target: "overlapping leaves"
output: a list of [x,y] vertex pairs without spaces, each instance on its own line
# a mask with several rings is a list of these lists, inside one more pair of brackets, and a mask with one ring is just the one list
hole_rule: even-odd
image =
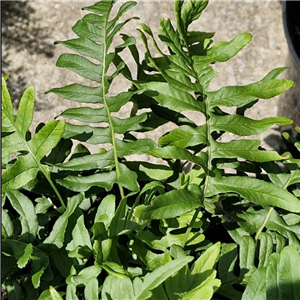
[[[3,144],[3,165],[6,170],[3,174],[2,249],[4,286],[9,298],[52,299],[197,299],[224,296],[230,299],[285,299],[299,295],[300,204],[299,183],[300,162],[289,153],[280,154],[262,149],[259,141],[245,138],[265,131],[274,124],[286,125],[292,122],[281,116],[252,121],[244,112],[258,102],[258,98],[267,99],[280,94],[293,85],[291,81],[276,78],[285,68],[278,68],[268,73],[262,80],[243,86],[228,86],[215,91],[210,91],[210,82],[217,74],[213,69],[213,64],[227,61],[245,47],[252,39],[249,33],[239,34],[230,41],[213,44],[213,33],[189,31],[189,25],[200,17],[208,1],[174,1],[176,27],[168,20],[161,19],[158,37],[170,51],[166,55],[159,47],[155,36],[147,25],[143,24],[140,34],[146,49],[145,60],[141,62],[133,37],[122,35],[123,43],[114,47],[114,38],[131,18],[123,21],[123,15],[136,4],[130,1],[121,4],[114,18],[109,18],[116,1],[102,1],[85,8],[88,13],[74,25],[73,32],[79,37],[59,43],[76,52],[60,55],[56,66],[66,68],[85,79],[85,84],[73,84],[49,91],[68,100],[85,103],[85,107],[68,109],[60,115],[76,122],[50,121],[31,138],[28,131],[32,120],[34,99],[32,87],[25,90],[16,117],[4,79],[2,88],[3,108],[2,136]],[[159,137],[158,145],[151,139],[136,139],[134,134],[150,131],[169,122],[175,123],[176,128]],[[128,90],[113,96],[111,86],[120,73],[134,85]],[[147,154],[165,160],[165,164],[134,161],[125,161],[130,154]],[[137,65],[136,79],[119,54],[125,48],[129,49]],[[100,146],[99,152],[93,155],[80,143],[71,153],[72,139]],[[120,119],[114,115],[131,100],[134,104],[130,118]],[[185,115],[186,110],[203,116],[203,124],[199,126]],[[242,138],[225,143],[221,137],[226,131]],[[229,114],[222,111],[223,106],[236,108],[236,113]],[[154,55],[150,50],[147,37],[151,39],[158,54]],[[292,135],[286,135],[287,139],[300,147]],[[224,236],[212,231],[226,228]],[[53,195],[60,199],[63,207],[58,207]],[[150,111],[141,113],[144,108]]]
[[[114,19],[109,19],[115,1],[102,1],[93,5],[83,8],[89,12],[71,28],[79,38],[58,42],[79,54],[62,54],[57,61],[57,66],[67,68],[78,75],[97,83],[90,83],[89,85],[73,84],[60,88],[55,88],[50,91],[66,99],[78,102],[97,104],[98,108],[84,107],[67,109],[61,116],[93,125],[82,125],[67,123],[63,138],[70,138],[96,145],[110,144],[110,149],[105,153],[75,159],[58,167],[65,170],[75,170],[75,166],[80,166],[80,170],[89,170],[97,168],[103,168],[114,165],[114,170],[105,173],[93,174],[81,179],[81,186],[77,185],[78,177],[71,175],[58,181],[61,185],[75,191],[85,191],[94,186],[100,186],[109,191],[116,182],[119,186],[121,196],[124,197],[123,187],[132,191],[137,191],[139,187],[136,180],[136,174],[130,170],[118,160],[123,156],[133,154],[132,152],[128,153],[128,149],[136,149],[135,154],[140,152],[137,148],[148,150],[154,147],[154,143],[137,141],[138,147],[135,141],[125,142],[117,138],[116,134],[122,134],[142,128],[139,124],[148,119],[146,114],[138,115],[123,119],[118,118],[112,115],[119,111],[133,96],[138,91],[127,91],[113,96],[110,90],[110,86],[115,77],[122,71],[130,72],[118,53],[125,48],[135,44],[135,38],[128,36],[123,36],[124,43],[115,47],[114,51],[110,53],[110,48],[116,35],[128,21],[138,18],[133,17],[121,22],[120,18],[131,8],[135,6],[135,2],[129,1],[121,5]],[[115,71],[111,74],[110,67],[115,64]],[[90,58],[97,61],[95,64]],[[95,165],[95,160],[99,162]]]
[[[286,158],[273,151],[267,151],[260,149],[260,141],[248,139],[236,140],[224,143],[219,140],[226,131],[242,137],[263,132],[276,123],[283,125],[290,124],[291,120],[281,117],[276,117],[259,120],[253,120],[244,116],[245,110],[255,104],[258,98],[267,99],[280,94],[292,86],[292,81],[276,78],[285,68],[280,68],[272,71],[260,81],[243,86],[232,86],[224,87],[217,91],[209,91],[209,83],[216,74],[212,68],[212,64],[219,62],[225,62],[235,55],[251,41],[251,35],[247,33],[239,34],[229,42],[219,42],[212,46],[211,35],[200,32],[188,32],[187,27],[200,16],[207,3],[203,1],[175,1],[176,22],[177,28],[173,26],[170,20],[160,20],[161,27],[158,31],[158,35],[161,41],[168,46],[169,53],[165,55],[159,47],[151,30],[148,26],[142,25],[141,37],[146,49],[146,62],[152,73],[148,77],[152,80],[146,82],[132,81],[135,86],[146,89],[145,94],[157,101],[157,112],[162,107],[176,114],[186,111],[196,111],[202,114],[207,123],[198,127],[192,120],[188,120],[189,125],[183,124],[177,120],[172,120],[178,127],[160,138],[159,143],[162,148],[147,151],[147,154],[162,158],[169,158],[167,153],[173,153],[172,158],[190,161],[197,164],[203,168],[207,174],[207,178],[203,181],[204,187],[208,192],[204,197],[211,197],[222,193],[235,192],[247,200],[262,205],[275,205],[291,211],[299,211],[299,200],[279,187],[276,196],[276,201],[271,201],[269,196],[263,193],[267,186],[263,181],[250,178],[211,178],[213,173],[217,172],[216,168],[219,161],[226,166],[226,160],[231,163],[243,160],[256,163],[284,160]],[[229,115],[221,110],[220,106],[231,106],[236,107],[238,113]],[[151,55],[146,34],[150,37],[156,49],[160,56]],[[232,182],[239,182],[236,188],[223,189],[226,180]],[[250,189],[249,193],[244,189],[246,184]],[[286,201],[286,195],[291,200]],[[250,194],[256,196],[251,198]]]
[[[18,111],[15,117],[13,113],[13,107],[9,93],[6,86],[5,79],[2,77],[2,159],[8,162],[2,175],[2,192],[19,189],[32,180],[36,178],[38,172],[42,172],[51,185],[62,204],[64,206],[63,200],[56,189],[50,177],[50,170],[47,165],[42,164],[41,161],[46,155],[51,150],[58,144],[64,132],[65,125],[65,121],[50,121],[37,132],[31,140],[28,136],[28,130],[33,118],[34,99],[34,91],[31,86],[25,91],[20,101]],[[22,152],[22,155],[18,155],[16,160],[12,160],[12,155]]]

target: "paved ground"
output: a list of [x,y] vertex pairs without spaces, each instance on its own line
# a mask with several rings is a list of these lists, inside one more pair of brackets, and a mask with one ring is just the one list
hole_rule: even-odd
[[[74,37],[71,27],[85,14],[80,8],[94,2],[86,0],[81,2],[77,1],[59,1],[1,2],[2,8],[2,73],[10,75],[9,84],[13,91],[13,98],[16,104],[24,87],[31,85],[35,87],[37,99],[34,126],[40,122],[49,120],[74,104],[50,94],[43,93],[53,87],[65,85],[78,80],[77,76],[68,71],[55,67],[55,63],[59,55],[67,49],[61,46],[53,46],[54,40],[64,40]],[[212,82],[211,89],[215,90],[225,85],[243,85],[261,79],[273,68],[285,66],[288,62],[288,50],[284,36],[281,17],[281,3],[277,1],[226,1],[211,1],[198,22],[194,25],[194,29],[203,31],[216,32],[215,41],[230,40],[237,34],[243,32],[250,32],[253,36],[253,42],[228,63],[215,66],[221,74]],[[139,1],[134,11],[141,19],[140,21],[149,25],[154,29],[159,27],[159,18],[173,18],[173,12],[172,1]],[[268,101],[262,101],[249,112],[248,116],[257,119],[277,114],[278,103],[281,99],[276,98]],[[264,147],[278,149],[278,135],[274,129],[259,137],[263,140]],[[130,23],[125,30],[137,38],[139,37],[136,28],[138,27],[139,21]],[[282,113],[289,115],[288,108]],[[118,88],[127,87],[125,83]],[[139,41],[138,46],[143,49]],[[283,77],[289,75],[284,73]]]

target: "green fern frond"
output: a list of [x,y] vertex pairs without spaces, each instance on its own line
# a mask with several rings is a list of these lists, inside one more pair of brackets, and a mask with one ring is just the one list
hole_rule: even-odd
[[[41,161],[59,142],[64,133],[65,125],[65,121],[58,121],[54,120],[50,121],[43,127],[30,139],[27,134],[33,118],[34,102],[35,100],[33,86],[26,89],[20,101],[16,117],[13,114],[13,107],[9,93],[7,89],[6,83],[4,78],[2,78],[2,135],[2,159],[8,161],[6,169],[2,174],[2,191],[3,193],[22,188],[25,185],[36,178],[38,171],[42,173],[52,187],[63,207],[65,207],[64,202],[53,182],[50,175],[50,168]],[[22,155],[17,155],[16,160],[11,160],[13,154],[18,154],[22,152]]]
[[[244,200],[264,206],[266,205],[275,206],[291,211],[300,211],[299,200],[284,189],[279,187],[270,192],[275,194],[264,194],[271,189],[272,185],[261,180],[253,178],[244,171],[240,172],[244,177],[226,174],[226,168],[235,163],[239,167],[244,160],[244,167],[271,161],[284,161],[288,156],[282,156],[274,151],[261,150],[260,141],[248,139],[244,139],[221,143],[220,138],[224,133],[229,132],[241,137],[245,137],[263,132],[275,124],[291,124],[291,120],[282,117],[268,118],[260,120],[252,120],[244,116],[245,111],[256,103],[259,99],[269,99],[282,93],[293,85],[292,81],[276,78],[285,68],[274,69],[261,80],[244,86],[228,86],[215,91],[210,91],[209,87],[211,80],[218,74],[212,69],[215,63],[226,62],[244,48],[252,39],[251,35],[247,33],[239,34],[229,42],[220,42],[212,45],[212,34],[197,32],[189,32],[187,28],[194,20],[198,19],[208,2],[204,1],[175,1],[176,29],[171,21],[162,19],[160,23],[161,27],[158,31],[158,37],[168,47],[169,53],[165,54],[159,47],[152,32],[148,26],[143,25],[140,34],[146,50],[145,61],[150,71],[147,82],[140,80],[132,80],[133,85],[140,89],[145,89],[144,94],[135,96],[138,106],[142,107],[144,102],[143,95],[155,100],[157,104],[152,104],[153,111],[159,118],[164,118],[163,113],[159,114],[160,110],[167,111],[169,115],[178,115],[185,111],[192,111],[202,114],[206,125],[198,126],[186,117],[186,124],[177,118],[165,118],[174,123],[179,127],[159,138],[161,148],[150,150],[145,153],[165,159],[184,160],[194,163],[202,168],[207,174],[200,184],[202,192],[198,194],[201,200],[195,212],[195,216],[199,213],[202,201],[208,210],[216,196],[230,192],[236,193]],[[146,35],[150,37],[159,55],[154,56],[150,51]],[[222,110],[222,106],[236,107],[236,114],[230,115]],[[151,212],[152,206],[143,207],[143,213]],[[186,236],[191,232],[192,225],[188,228]],[[139,214],[140,208],[138,207],[135,214]]]
[[[122,198],[124,195],[123,187],[136,192],[139,188],[137,182],[137,175],[126,167],[120,160],[123,156],[132,154],[126,148],[137,149],[136,153],[141,153],[137,145],[145,150],[149,150],[156,146],[150,140],[138,141],[124,141],[118,138],[117,134],[125,135],[131,131],[143,129],[141,123],[145,122],[147,118],[146,114],[137,115],[122,119],[115,117],[112,113],[117,113],[123,106],[127,104],[138,91],[127,91],[113,96],[110,87],[114,78],[123,72],[125,77],[132,78],[129,70],[119,55],[120,51],[135,44],[135,38],[126,35],[122,36],[124,43],[118,46],[111,52],[110,47],[116,35],[128,21],[138,18],[132,17],[122,22],[119,21],[120,17],[137,3],[130,1],[121,5],[114,19],[108,19],[116,1],[102,1],[83,9],[92,13],[86,15],[74,25],[73,30],[78,36],[78,38],[62,42],[58,42],[79,54],[62,54],[57,61],[57,66],[65,68],[93,82],[89,85],[73,84],[60,88],[55,88],[49,91],[69,100],[84,103],[98,104],[98,108],[85,107],[67,109],[60,116],[89,124],[82,125],[67,123],[64,138],[70,138],[91,144],[98,145],[108,144],[112,147],[106,153],[93,155],[72,160],[59,166],[60,169],[74,169],[91,170],[101,167],[114,166],[114,170],[104,173],[91,175],[82,180],[81,191],[86,190],[95,185],[110,190],[113,183],[118,183]],[[76,183],[79,179],[70,174],[67,178],[57,180],[61,185],[77,191]],[[111,75],[109,69],[111,65],[115,65],[116,70]],[[130,178],[131,183],[127,182],[126,177]],[[92,62],[90,58],[95,59],[97,63]],[[110,184],[106,185],[108,177]],[[89,125],[94,122],[94,126]]]

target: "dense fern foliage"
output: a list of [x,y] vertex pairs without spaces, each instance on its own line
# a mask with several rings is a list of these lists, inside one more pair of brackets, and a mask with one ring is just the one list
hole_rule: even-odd
[[[69,108],[54,120],[39,126],[32,137],[29,131],[33,116],[34,92],[31,86],[25,91],[15,116],[6,83],[7,78],[2,79],[2,235],[2,277],[5,294],[9,299],[125,300],[230,299],[296,299],[300,293],[300,161],[287,152],[282,154],[262,149],[260,141],[250,137],[265,131],[274,124],[287,125],[293,122],[283,117],[275,117],[253,120],[245,116],[247,109],[282,93],[293,85],[291,81],[277,78],[285,68],[272,69],[262,80],[243,86],[226,86],[216,91],[210,90],[210,82],[218,74],[213,68],[214,64],[227,62],[251,41],[250,33],[241,33],[230,41],[213,44],[213,33],[189,31],[190,24],[199,19],[209,1],[174,1],[176,24],[161,18],[157,37],[145,23],[139,30],[145,51],[144,60],[140,60],[135,38],[121,33],[122,43],[118,44],[117,39],[123,27],[136,16],[124,20],[124,15],[137,3],[129,1],[114,7],[115,1],[102,1],[84,8],[88,13],[72,27],[78,38],[57,42],[73,52],[60,55],[57,67],[66,68],[84,78],[81,83],[74,83],[47,91],[74,102],[74,108]],[[158,138],[158,143],[146,137],[153,130],[172,123],[172,129]],[[129,50],[136,64],[136,77],[120,53],[125,49]],[[114,92],[113,83],[119,80],[121,75],[130,84],[130,88],[119,93]],[[158,158],[161,163],[137,159],[133,161],[128,157],[141,154]],[[116,117],[117,113],[131,102],[132,110],[126,118]],[[221,141],[225,133],[233,133],[238,139],[227,142]],[[285,134],[285,138],[294,144],[296,149],[300,150],[299,143],[292,135]],[[201,116],[202,124],[189,117],[190,111]],[[88,144],[98,146],[98,153],[91,154]],[[226,113],[224,107],[234,108],[236,113]],[[115,9],[115,17],[111,18],[111,11]],[[162,50],[157,39],[165,46]]]

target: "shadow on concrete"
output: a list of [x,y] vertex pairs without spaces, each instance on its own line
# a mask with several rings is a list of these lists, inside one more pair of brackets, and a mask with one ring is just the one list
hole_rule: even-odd
[[2,36],[1,40],[4,47],[2,50],[2,57],[1,70],[2,76],[5,75],[14,76],[14,80],[8,80],[7,83],[10,94],[14,104],[16,105],[19,101],[27,85],[23,67],[19,67],[18,69],[13,69],[12,64],[13,58],[8,54],[12,48],[17,53],[22,51],[26,51],[30,55],[36,54],[45,56],[50,58],[54,56],[54,47],[51,43],[47,42],[47,31],[39,26],[39,20],[32,14],[36,11],[31,6],[30,2],[12,1],[1,1],[1,20]]

